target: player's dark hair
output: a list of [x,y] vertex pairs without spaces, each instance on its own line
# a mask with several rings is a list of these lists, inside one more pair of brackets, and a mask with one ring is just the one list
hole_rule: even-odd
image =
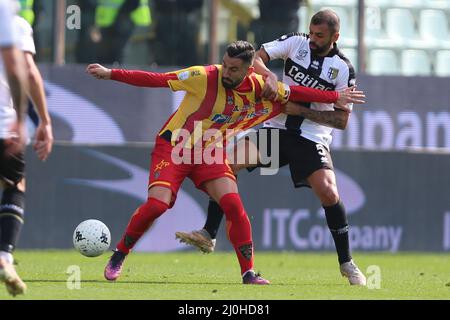
[[340,20],[337,14],[333,11],[329,9],[325,9],[320,11],[315,14],[314,15],[311,20],[311,24],[315,25],[319,25],[325,23],[327,24],[329,29],[332,33],[333,34],[340,31]]
[[255,50],[252,44],[246,41],[239,40],[231,43],[227,46],[226,51],[229,57],[241,59],[244,63],[252,64],[255,54]]

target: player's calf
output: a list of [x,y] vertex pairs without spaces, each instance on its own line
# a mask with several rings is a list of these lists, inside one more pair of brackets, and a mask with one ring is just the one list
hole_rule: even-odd
[[0,252],[12,253],[15,248],[21,230],[24,222],[24,214],[25,194],[15,186],[13,187],[9,187],[4,190],[0,206]]

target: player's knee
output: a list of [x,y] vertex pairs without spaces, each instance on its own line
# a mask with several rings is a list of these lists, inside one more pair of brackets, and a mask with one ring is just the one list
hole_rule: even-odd
[[227,220],[231,220],[238,219],[241,217],[246,215],[245,212],[240,196],[236,193],[228,193],[221,198],[219,203],[227,219]]
[[0,206],[0,219],[6,217],[12,217],[18,219],[22,224],[24,221],[25,195],[24,193],[15,186],[13,187],[8,187],[4,189],[2,198]]
[[169,206],[168,204],[155,198],[148,198],[146,202],[142,205],[141,206],[139,212],[149,218],[153,220],[154,220],[161,216],[162,214],[168,210]]
[[332,185],[333,184],[329,184],[319,189],[318,194],[319,197],[323,206],[330,206],[336,204],[339,200],[339,195],[336,186]]

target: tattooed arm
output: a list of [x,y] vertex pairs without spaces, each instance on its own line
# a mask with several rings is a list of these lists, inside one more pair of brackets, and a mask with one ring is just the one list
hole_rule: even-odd
[[342,130],[346,129],[350,115],[351,111],[350,109],[337,109],[333,111],[321,111],[313,110],[302,105],[297,103],[289,102],[284,105],[283,112],[289,115],[297,115],[326,126]]

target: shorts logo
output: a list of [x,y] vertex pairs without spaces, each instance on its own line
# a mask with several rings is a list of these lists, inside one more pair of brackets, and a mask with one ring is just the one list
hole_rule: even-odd
[[329,161],[327,157],[326,158],[327,152],[326,147],[321,144],[316,144],[316,148],[318,151],[318,153],[321,157],[321,159],[320,159],[322,163],[329,163]]
[[170,163],[162,159],[160,163],[156,165],[154,172],[154,175],[155,179],[158,179],[160,175],[161,172],[160,171],[166,167],[167,167],[171,164]]
[[334,68],[330,67],[328,71],[328,78],[331,80],[333,80],[337,78],[339,71],[339,69]]

